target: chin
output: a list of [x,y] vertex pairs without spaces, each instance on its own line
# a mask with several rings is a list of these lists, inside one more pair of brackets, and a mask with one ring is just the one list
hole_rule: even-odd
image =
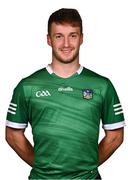
[[71,59],[67,60],[68,59],[64,60],[60,59],[59,61],[64,64],[68,64],[73,62],[74,60],[75,62],[75,59]]

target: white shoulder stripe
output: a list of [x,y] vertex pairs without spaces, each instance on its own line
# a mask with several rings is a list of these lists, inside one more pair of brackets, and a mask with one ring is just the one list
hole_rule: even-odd
[[8,113],[14,114],[15,115],[16,114],[17,104],[13,103],[10,103],[10,105],[8,109]]
[[18,129],[23,129],[27,127],[27,124],[25,123],[18,123],[7,120],[6,121],[6,126]]
[[16,108],[9,106],[9,109],[16,111]]
[[125,125],[126,127],[125,121],[121,121],[121,122],[110,124],[104,124],[102,127],[106,130],[112,130],[124,127]]
[[12,114],[16,114],[16,112],[10,110],[6,111]]
[[122,110],[122,107],[118,107],[120,108],[115,108],[114,111]]
[[113,107],[117,107],[121,106],[121,103],[117,103],[119,104],[114,104]]
[[12,107],[17,107],[17,104],[13,103],[10,103],[10,105],[14,106]]
[[118,111],[120,112],[115,112],[115,115],[123,114],[123,111]]

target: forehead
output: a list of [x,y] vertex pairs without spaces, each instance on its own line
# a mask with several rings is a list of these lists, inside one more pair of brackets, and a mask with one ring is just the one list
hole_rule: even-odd
[[75,34],[75,32],[80,34],[80,27],[78,26],[72,26],[71,24],[65,23],[62,24],[58,23],[54,23],[54,21],[51,25],[51,34],[54,33],[69,33],[74,32]]

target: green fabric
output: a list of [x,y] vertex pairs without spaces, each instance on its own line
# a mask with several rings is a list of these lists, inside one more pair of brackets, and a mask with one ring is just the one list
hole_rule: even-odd
[[[34,143],[34,149],[35,155],[34,166],[30,174],[29,179],[95,179],[98,173],[97,166],[98,168],[98,142],[100,121],[102,120],[103,125],[117,123],[124,120],[123,114],[115,115],[113,105],[120,103],[116,92],[110,81],[106,78],[84,68],[81,74],[75,74],[68,78],[61,78],[54,74],[49,74],[45,68],[36,72],[30,76],[22,80],[15,89],[12,100],[11,102],[17,104],[16,114],[8,113],[7,120],[13,122],[21,124],[23,123],[27,124],[28,122],[31,124]],[[87,93],[88,90],[91,93]]]

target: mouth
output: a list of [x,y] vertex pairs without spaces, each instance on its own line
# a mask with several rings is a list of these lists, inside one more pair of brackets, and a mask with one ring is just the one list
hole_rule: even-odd
[[61,52],[65,54],[70,54],[71,53],[73,49],[69,48],[71,49],[61,49]]

